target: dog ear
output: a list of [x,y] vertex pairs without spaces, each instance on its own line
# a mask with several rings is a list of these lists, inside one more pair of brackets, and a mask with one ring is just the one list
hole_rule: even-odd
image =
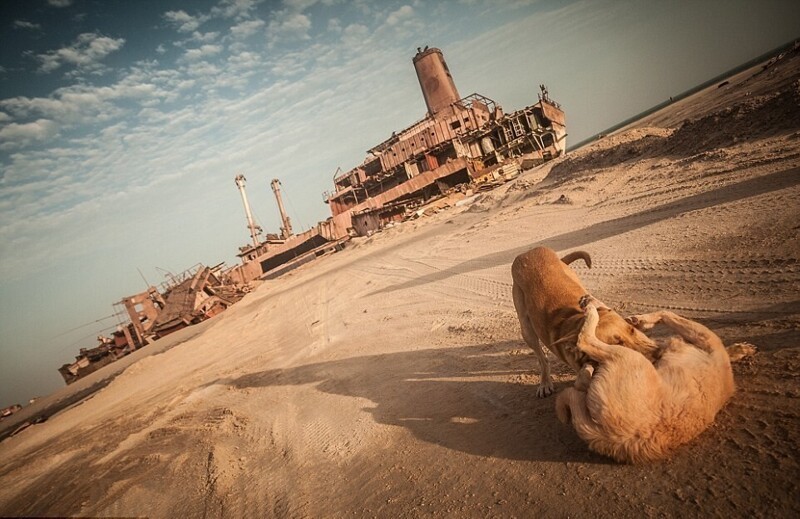
[[577,346],[578,333],[574,332],[567,335],[555,341],[550,345],[554,347],[562,345],[571,344]]

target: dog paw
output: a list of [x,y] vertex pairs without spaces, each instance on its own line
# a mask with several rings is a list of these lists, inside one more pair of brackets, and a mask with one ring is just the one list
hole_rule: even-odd
[[544,398],[550,396],[554,392],[554,388],[552,382],[545,383],[541,383],[537,390],[537,398]]
[[756,354],[758,349],[755,345],[745,342],[736,343],[726,348],[729,357],[731,362],[736,362]]
[[632,315],[625,318],[626,321],[637,329],[642,332],[647,331],[651,329],[656,325],[656,321],[652,319],[648,319],[648,315]]
[[662,321],[663,312],[659,311],[658,312],[648,313],[646,314],[632,315],[625,318],[627,322],[642,332],[650,330]]
[[609,310],[611,309],[604,303],[595,297],[590,294],[586,294],[579,299],[579,307],[585,310],[591,305],[600,311],[602,309]]

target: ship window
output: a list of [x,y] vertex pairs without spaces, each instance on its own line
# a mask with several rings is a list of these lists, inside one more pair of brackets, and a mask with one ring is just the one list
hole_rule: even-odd
[[460,121],[455,121],[450,125],[453,130],[456,130],[462,127]]

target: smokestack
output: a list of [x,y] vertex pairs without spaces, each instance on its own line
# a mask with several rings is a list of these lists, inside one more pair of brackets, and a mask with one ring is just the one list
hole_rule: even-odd
[[261,231],[261,228],[255,224],[248,201],[245,190],[245,183],[246,179],[241,173],[235,177],[235,182],[240,191],[248,223],[248,227],[250,231],[254,247],[259,247],[258,235]]
[[447,65],[439,48],[427,48],[423,49],[418,48],[418,52],[412,59],[429,113],[432,116],[449,106],[461,98],[457,90]]
[[280,183],[279,179],[273,179],[271,182],[271,186],[276,198],[282,222],[281,233],[282,240],[288,239],[293,234],[290,220],[286,213],[282,200],[280,192]]

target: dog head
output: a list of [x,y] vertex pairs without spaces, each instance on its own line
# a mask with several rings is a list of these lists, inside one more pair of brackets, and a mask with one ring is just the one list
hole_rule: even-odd
[[654,341],[627,321],[615,311],[605,308],[600,308],[598,311],[600,319],[596,332],[596,335],[599,340],[608,344],[620,345],[639,352],[652,360],[658,348]]

